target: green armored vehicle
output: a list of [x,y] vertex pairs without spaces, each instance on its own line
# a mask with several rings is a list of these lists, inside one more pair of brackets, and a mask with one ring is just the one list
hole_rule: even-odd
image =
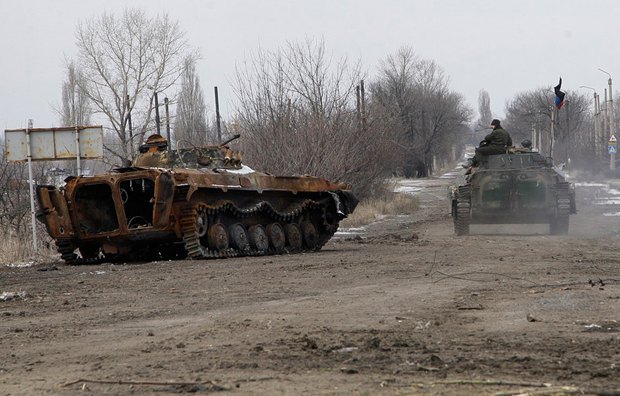
[[140,154],[131,166],[117,169],[110,173],[93,176],[69,177],[62,189],[47,185],[38,186],[37,195],[40,209],[38,216],[55,242],[62,257],[67,263],[77,264],[104,261],[126,261],[187,258],[195,259],[317,251],[334,235],[341,220],[353,211],[357,203],[349,184],[332,182],[314,176],[277,176],[255,171],[241,163],[241,154],[224,145],[169,150],[166,139],[153,134],[140,149]]
[[512,148],[505,154],[489,155],[482,158],[479,165],[468,174],[459,176],[455,184],[449,187],[448,193],[451,213],[454,221],[455,234],[468,236],[471,224],[549,224],[550,235],[567,234],[569,229],[569,215],[576,212],[574,186],[553,168],[552,160],[530,150]]

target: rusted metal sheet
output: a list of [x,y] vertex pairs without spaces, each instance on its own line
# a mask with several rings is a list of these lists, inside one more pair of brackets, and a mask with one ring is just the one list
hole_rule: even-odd
[[40,207],[40,220],[44,221],[47,227],[48,233],[54,238],[69,238],[74,236],[73,228],[70,217],[66,201],[62,193],[53,186],[38,186],[37,191]]

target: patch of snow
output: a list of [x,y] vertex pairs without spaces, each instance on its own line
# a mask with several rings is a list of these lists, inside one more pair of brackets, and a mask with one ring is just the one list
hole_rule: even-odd
[[601,183],[583,182],[577,182],[576,181],[575,186],[586,187],[609,187],[609,185],[607,184]]
[[608,217],[616,217],[620,216],[620,212],[616,212],[614,213],[604,213],[603,216]]
[[333,351],[333,352],[338,353],[348,353],[356,351],[360,348],[357,347],[345,347],[334,350]]
[[597,198],[595,204],[598,205],[620,205],[620,199],[608,198]]
[[463,174],[465,170],[461,167],[459,166],[456,170],[449,172],[448,172],[444,174],[439,177],[441,179],[453,179],[457,177],[458,176]]
[[345,237],[350,236],[363,235],[366,231],[366,227],[354,227],[352,228],[343,228],[336,231],[335,236]]
[[81,275],[101,275],[106,273],[106,271],[101,270],[97,270],[95,271],[93,273],[93,271],[86,273],[88,272],[82,272]]
[[0,294],[0,301],[7,301],[16,299],[21,298],[21,299],[25,298],[27,292],[23,291],[18,291],[20,292],[4,292]]
[[414,193],[418,192],[422,190],[422,187],[408,186],[401,185],[401,186],[396,187],[393,192],[408,193]]
[[218,169],[218,171],[224,171],[228,173],[237,174],[242,174],[242,175],[254,173],[256,171],[251,168],[245,165],[242,165],[241,169]]
[[607,189],[604,191],[612,195],[620,195],[620,190],[618,190],[610,188],[611,189]]
[[5,266],[12,268],[23,268],[32,267],[34,264],[34,262],[21,262],[19,263],[14,263],[8,264]]
[[424,188],[437,185],[437,180],[432,178],[421,178],[419,179],[406,179],[398,180],[394,192],[398,192],[414,194],[421,192]]

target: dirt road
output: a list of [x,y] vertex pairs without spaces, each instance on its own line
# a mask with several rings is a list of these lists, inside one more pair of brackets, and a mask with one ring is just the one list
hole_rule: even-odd
[[386,219],[369,227],[362,236],[334,238],[319,253],[203,261],[160,262],[125,265],[67,266],[60,263],[46,263],[24,268],[3,266],[0,271],[0,395],[93,394],[101,395],[198,393],[219,392],[226,394],[411,394],[418,395],[509,394],[572,387],[590,395],[620,390],[620,220],[612,193],[601,184],[583,184],[577,187],[578,214],[572,216],[569,236],[489,234],[455,238],[445,199],[447,179],[428,180],[421,195],[421,209],[414,215]]

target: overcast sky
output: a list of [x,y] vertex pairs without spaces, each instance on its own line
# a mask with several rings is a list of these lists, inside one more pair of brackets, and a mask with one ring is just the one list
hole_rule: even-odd
[[167,0],[0,0],[0,128],[25,128],[27,119],[33,118],[35,127],[51,127],[60,124],[54,109],[60,102],[65,57],[73,57],[76,52],[74,35],[77,22],[108,11],[118,13],[128,7],[144,9],[148,14],[166,13],[180,24],[192,45],[200,50],[201,56],[197,69],[208,107],[213,110],[213,86],[218,86],[223,117],[231,115],[233,98],[230,87],[235,65],[258,48],[275,49],[289,41],[299,41],[309,38],[324,39],[327,50],[337,58],[361,59],[370,80],[376,73],[378,62],[404,46],[411,46],[419,57],[436,61],[450,79],[451,90],[462,93],[477,115],[477,99],[481,88],[489,92],[494,115],[502,119],[506,101],[521,92],[556,84],[559,76],[563,77],[563,90],[580,90],[579,85],[595,87],[601,96],[609,78],[597,68],[606,69],[614,78],[614,91],[620,82],[620,1],[612,0],[585,1],[581,0],[331,0]]

